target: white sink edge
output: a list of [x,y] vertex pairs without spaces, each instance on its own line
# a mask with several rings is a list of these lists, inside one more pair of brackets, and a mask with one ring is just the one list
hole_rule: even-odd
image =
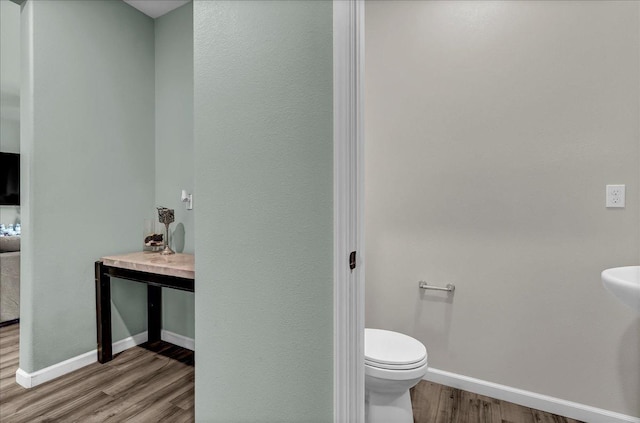
[[640,266],[624,266],[615,268],[605,269],[601,274],[602,283],[606,290],[624,304],[640,313]]

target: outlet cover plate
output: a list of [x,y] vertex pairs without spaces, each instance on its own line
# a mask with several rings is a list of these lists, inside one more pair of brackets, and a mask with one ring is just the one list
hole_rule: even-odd
[[625,208],[625,185],[606,185],[606,208]]

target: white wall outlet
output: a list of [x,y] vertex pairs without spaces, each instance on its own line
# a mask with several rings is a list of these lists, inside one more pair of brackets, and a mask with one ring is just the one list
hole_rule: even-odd
[[625,185],[606,185],[606,208],[625,208]]
[[192,210],[193,208],[193,195],[189,193],[187,193],[187,191],[183,189],[181,195],[181,201],[186,203],[186,209],[188,210]]

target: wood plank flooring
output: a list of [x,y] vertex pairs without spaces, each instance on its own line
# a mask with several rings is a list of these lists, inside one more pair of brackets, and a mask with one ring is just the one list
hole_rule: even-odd
[[[0,328],[0,423],[69,422],[139,422],[194,422],[194,352],[163,342],[143,345],[129,349],[115,356],[113,361],[103,365],[96,363],[54,380],[28,390],[21,387],[15,383],[15,373],[18,367],[19,324]],[[422,380],[411,392],[415,423],[579,423],[574,420]]]
[[415,423],[563,423],[582,423],[572,419],[525,407],[508,402],[429,382],[423,380],[411,390],[411,394],[414,419]]
[[0,423],[69,422],[176,422],[194,422],[194,375],[193,352],[164,342],[145,344],[127,350],[117,355],[114,360],[106,364],[95,363],[79,370],[28,390],[15,383],[15,373],[18,367],[19,325],[0,328]]

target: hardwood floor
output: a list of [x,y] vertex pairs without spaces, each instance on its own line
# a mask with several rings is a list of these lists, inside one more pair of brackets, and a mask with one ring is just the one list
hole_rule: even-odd
[[423,380],[411,390],[414,419],[415,423],[539,423],[581,423],[575,420],[503,401],[445,386],[429,382]]
[[1,423],[52,422],[190,422],[194,421],[194,377],[193,352],[164,342],[143,345],[129,349],[117,355],[114,360],[106,364],[95,363],[79,370],[28,390],[15,383],[15,373],[18,367],[18,342],[19,324],[0,328],[0,419]]
[[[103,365],[96,363],[54,380],[28,390],[16,385],[15,374],[18,367],[19,324],[0,328],[0,423],[69,422],[89,423],[94,422],[194,422],[194,352],[163,342],[143,345],[129,349],[115,356],[113,361]],[[415,423],[579,423],[574,420],[421,380],[411,391]]]

